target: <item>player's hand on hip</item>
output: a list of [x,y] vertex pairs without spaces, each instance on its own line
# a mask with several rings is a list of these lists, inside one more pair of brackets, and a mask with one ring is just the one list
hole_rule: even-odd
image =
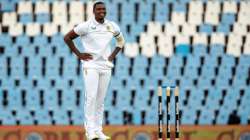
[[91,54],[87,53],[80,53],[78,57],[80,59],[86,61],[94,59],[93,58]]
[[114,65],[111,61],[107,60],[106,59],[106,64],[109,68],[113,68],[114,66]]

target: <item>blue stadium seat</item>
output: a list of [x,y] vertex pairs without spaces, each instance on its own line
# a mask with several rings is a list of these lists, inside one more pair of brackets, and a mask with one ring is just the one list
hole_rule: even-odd
[[6,59],[6,56],[10,56],[14,54],[17,54],[17,51],[15,45],[10,45],[12,46],[3,46],[4,50],[4,54],[1,56],[5,56],[1,58],[2,60],[2,58],[5,59]]
[[236,60],[235,62],[235,57],[234,57],[231,55],[223,55],[222,58],[222,66],[226,66],[231,67],[235,66],[236,62],[235,64]]
[[203,91],[199,89],[195,88],[192,88],[191,91],[189,102],[189,104],[190,106],[195,107],[201,106],[201,104],[203,97]]
[[176,12],[184,12],[184,14],[187,10],[186,4],[182,2],[176,1],[178,2],[174,2],[173,5],[173,11]]
[[[158,83],[157,83],[155,78],[152,79],[152,78],[147,77],[143,79],[145,79],[145,86],[150,87],[148,88],[153,88],[157,87]],[[163,85],[165,85],[164,82],[166,81],[163,81]]]
[[10,89],[9,87],[8,92],[8,99],[7,97],[8,101],[8,107],[21,107],[22,105],[22,100],[21,102],[22,97],[21,94],[20,89]]
[[39,108],[40,106],[40,99],[39,90],[35,89],[37,90],[26,90],[27,92],[26,98],[27,104],[28,107],[31,108]]
[[21,110],[21,109],[17,111],[17,117],[16,115],[17,120],[19,120],[21,125],[33,125],[33,119],[31,115],[30,115],[28,110],[24,109]]
[[239,124],[246,125],[248,124],[249,117],[249,113],[248,115],[245,115],[239,114],[241,121],[241,123]]
[[[68,89],[70,90],[63,90],[62,95],[62,100],[65,101],[61,103],[63,104],[62,107],[65,108],[72,107],[76,106],[76,101],[77,97],[75,96],[77,96],[72,89]],[[67,86],[65,85],[64,85],[65,87]]]
[[196,112],[195,114],[195,109],[193,108],[187,107],[183,107],[182,111],[183,109],[183,114],[181,118],[180,117],[181,121],[181,124],[193,125],[195,121],[196,115],[195,117]]
[[16,41],[15,45],[16,43],[17,47],[18,45],[22,46],[26,46],[30,45],[30,38],[28,36],[24,35],[19,35],[21,36],[17,36]]
[[125,66],[119,65],[121,66],[117,66],[115,69],[115,76],[128,76],[128,68],[124,65]]
[[134,62],[134,66],[141,66],[146,67],[148,62],[147,63],[147,58],[144,56],[140,55],[140,56],[135,57]]
[[42,64],[41,66],[42,58],[40,57],[35,56],[33,57],[29,57],[29,63],[28,72],[30,77],[40,77],[42,74]]
[[152,57],[152,60],[151,65],[158,65],[162,66],[162,69],[165,65],[165,58],[164,57],[159,55],[156,55]]
[[187,44],[180,44],[176,46],[176,54],[185,56],[189,54],[190,52],[190,46]]
[[236,71],[235,76],[240,76],[244,75],[244,76],[248,74],[248,66],[240,64],[240,66],[239,64],[236,68]]
[[206,100],[206,108],[210,108],[211,110],[215,110],[219,108],[220,107],[219,103],[219,99],[216,99],[218,98],[213,96],[213,94],[211,97],[211,93],[212,94],[214,93],[209,92],[208,98]]
[[2,86],[1,84],[2,89],[8,90],[9,88],[14,89],[15,85],[16,84],[12,81],[14,81],[14,77],[7,77],[6,75],[5,80],[2,81]]
[[72,112],[72,116],[73,124],[76,125],[83,125],[84,123],[84,110],[81,111],[77,110],[73,110]]
[[143,33],[144,31],[144,26],[143,26],[139,23],[135,23],[137,22],[131,24],[131,36],[134,36],[135,39],[137,35],[138,37],[142,31]]
[[169,15],[168,17],[169,12],[169,8],[167,4],[163,2],[167,2],[165,1],[161,1],[164,3],[162,3],[158,1],[156,3],[157,11],[156,9],[155,20],[156,21],[163,23],[163,24],[169,20]]
[[49,110],[45,109],[38,109],[40,110],[36,110],[35,113],[35,120],[37,120],[38,124],[41,125],[51,125],[52,121],[51,117],[49,115]]
[[199,120],[199,124],[203,125],[207,125],[212,124],[212,122],[214,118],[213,119],[214,115],[212,111],[213,110],[208,110],[204,109],[201,111],[201,115]]
[[44,107],[49,108],[53,108],[58,106],[58,98],[56,89],[50,89],[50,93],[49,91],[46,91],[44,97],[44,101],[46,106]]
[[[249,102],[248,102],[250,98],[250,94],[248,93],[250,93],[250,89],[249,86],[246,86],[244,89],[245,93],[243,97],[241,98],[242,100],[242,105],[244,105],[249,106],[250,104]],[[250,113],[250,112],[249,111],[249,113]]]
[[115,67],[121,65],[128,67],[130,65],[130,61],[128,57],[127,57],[122,54],[118,54],[116,58],[116,63]]
[[132,108],[133,120],[133,124],[138,125],[142,124],[141,123],[141,109],[135,108],[133,110]]
[[36,14],[36,22],[42,24],[50,22],[50,14],[46,13],[38,13],[40,14]]
[[1,11],[4,12],[10,12],[15,11],[15,5],[17,1],[13,0],[2,0],[4,1],[0,1],[1,7]]
[[59,64],[59,58],[57,57],[48,57],[47,60],[46,71],[46,75],[49,76],[55,76],[59,74],[59,68],[58,70],[59,66],[60,62]]
[[212,77],[212,78],[215,77],[215,69],[214,65],[213,67],[214,63],[211,63],[211,65],[207,64],[208,65],[203,65],[201,73],[201,76]]
[[138,78],[136,79],[144,78],[146,73],[146,68],[142,68],[145,66],[134,66],[132,69],[132,74],[133,78]]
[[210,55],[206,55],[205,57],[205,61],[203,67],[207,67],[205,66],[216,68],[214,67],[218,66],[218,57],[216,56]]
[[230,25],[228,24],[222,24],[222,23],[218,25],[217,28],[217,32],[221,32],[227,34],[231,33],[230,32]]
[[222,56],[224,53],[224,46],[220,44],[211,44],[210,49],[210,55],[215,56]]
[[217,123],[222,124],[227,124],[228,123],[229,115],[233,110],[232,106],[231,108],[230,105],[223,105],[220,109],[219,114],[217,119]]
[[55,120],[55,124],[58,125],[69,125],[69,120],[67,114],[67,113],[64,109],[60,108],[56,109],[53,110],[54,114],[53,119]]
[[123,118],[122,110],[121,110],[118,108],[112,108],[109,110],[117,110],[115,111],[109,111],[109,119],[111,124],[114,125],[119,125],[123,124],[123,120],[122,116]]
[[225,24],[228,25],[226,24],[230,25],[234,24],[234,23],[236,19],[236,15],[232,13],[226,13],[222,14],[222,16],[221,23],[224,24]]
[[219,67],[219,69],[218,76],[227,78],[231,78],[232,76],[232,68],[227,66],[223,66]]
[[182,66],[183,66],[183,57],[180,55],[175,55],[171,57],[170,56],[170,60],[168,66],[169,67],[178,67],[178,68]]
[[4,46],[8,47],[12,45],[12,40],[10,36],[6,34],[0,34],[0,46]]
[[200,66],[200,57],[198,56],[188,55],[187,58],[187,62],[186,67],[191,67],[196,68]]
[[180,77],[181,73],[181,72],[180,68],[174,66],[172,67],[169,66],[167,69],[167,75],[170,79],[170,77],[176,77],[174,78]]
[[208,24],[204,24],[200,25],[200,27],[199,32],[204,33],[211,34],[213,31],[212,25]]
[[188,66],[186,66],[184,72],[184,76],[192,77],[193,79],[198,78],[198,68],[190,65]]
[[6,125],[15,125],[16,123],[15,117],[13,116],[12,115],[10,110],[5,108],[4,108],[0,110],[0,120],[2,120],[2,123]]
[[60,46],[65,46],[65,44],[63,38],[64,38],[62,34],[58,33],[58,34],[52,36],[51,39],[51,44],[56,44]]
[[163,77],[164,75],[162,66],[158,65],[159,66],[152,66],[149,68],[150,74],[149,72],[149,76],[156,77]]
[[192,87],[193,85],[193,79],[195,78],[190,75],[185,75],[187,76],[183,76],[180,80],[181,82],[180,83],[180,87]]
[[20,23],[25,24],[33,22],[33,18],[32,14],[27,14],[29,13],[25,14],[27,13],[23,14],[20,14]]
[[[121,17],[121,22],[122,26],[128,24],[132,23],[133,20],[134,22],[134,13],[129,12],[124,12],[125,14],[124,13]],[[126,9],[124,7],[123,10],[125,9],[125,10],[126,11],[128,10]],[[133,9],[134,8],[130,8],[128,9]]]
[[150,108],[146,110],[146,114],[145,123],[148,124],[154,125],[157,124],[158,118],[154,115],[157,114],[157,108]]
[[7,65],[6,58],[6,57],[2,55],[0,55],[0,63],[3,65],[0,65],[0,71],[1,79],[4,78],[6,78],[7,72],[7,68],[6,63]]
[[192,48],[193,48],[193,52],[194,56],[203,56],[207,54],[207,46],[203,44],[194,44]]
[[246,86],[246,83],[247,79],[244,75],[243,77],[244,74],[240,75],[236,75],[233,79],[233,86],[238,87],[242,86]]
[[248,55],[241,55],[239,61],[239,65],[249,66],[248,67],[250,66],[250,65],[249,61],[250,63],[250,56]]
[[143,2],[140,1],[139,13],[138,17],[139,15],[139,21],[138,19],[139,24],[144,25],[142,24],[147,24],[151,19],[151,17],[149,13],[151,13],[151,10],[148,9],[151,9],[151,4]]
[[229,78],[230,78],[232,77],[228,77],[231,75],[226,76],[220,75],[216,77],[216,86],[221,87],[228,87],[229,85]]
[[46,47],[48,44],[48,40],[46,36],[42,35],[39,35],[34,37],[34,42],[33,43],[34,45],[38,45],[42,47]]
[[227,94],[224,99],[225,100],[225,104],[226,104],[230,105],[230,103],[232,107],[235,106],[236,106],[236,100],[239,99],[240,95],[240,94],[239,90],[238,90],[234,88],[230,88],[232,89],[228,90]]
[[[129,90],[127,89],[120,89],[118,94],[116,95],[118,96],[116,101],[118,108],[120,106],[124,106],[129,107],[130,105],[131,94]],[[109,100],[109,102],[111,101],[113,100]]]
[[230,114],[226,114],[220,113],[219,114],[217,118],[217,123],[222,125],[226,125],[228,121],[228,115]]

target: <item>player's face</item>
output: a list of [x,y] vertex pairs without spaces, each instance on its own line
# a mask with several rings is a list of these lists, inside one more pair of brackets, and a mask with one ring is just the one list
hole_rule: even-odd
[[94,14],[97,19],[104,19],[106,15],[106,8],[104,4],[97,4],[94,10]]

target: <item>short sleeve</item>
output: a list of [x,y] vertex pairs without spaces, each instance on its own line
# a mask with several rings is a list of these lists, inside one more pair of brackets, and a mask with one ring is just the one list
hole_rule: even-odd
[[114,37],[118,37],[121,33],[120,29],[118,25],[116,23],[112,22],[113,27],[114,31]]
[[85,23],[81,23],[77,25],[77,26],[73,28],[74,32],[78,35],[86,35],[88,30],[88,26],[86,22]]

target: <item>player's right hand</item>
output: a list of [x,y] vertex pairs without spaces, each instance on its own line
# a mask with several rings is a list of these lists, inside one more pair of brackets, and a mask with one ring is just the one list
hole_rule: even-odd
[[93,58],[91,54],[87,53],[80,53],[78,57],[80,60],[89,61],[87,60],[92,60]]

